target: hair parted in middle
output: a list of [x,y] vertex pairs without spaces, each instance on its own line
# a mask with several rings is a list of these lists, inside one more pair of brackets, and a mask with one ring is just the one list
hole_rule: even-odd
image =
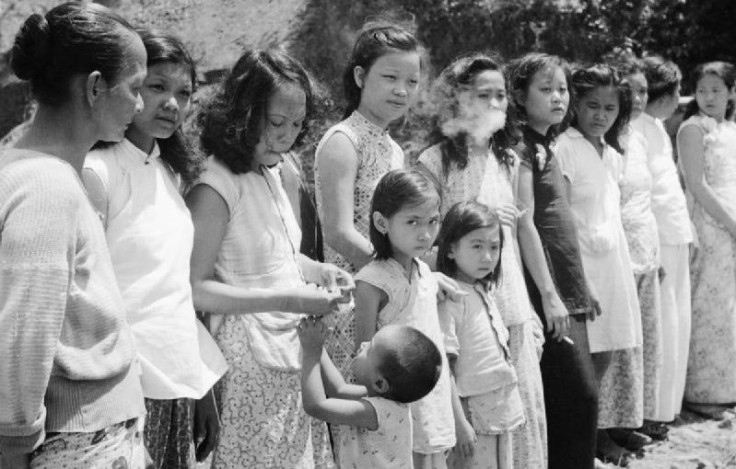
[[315,106],[314,86],[311,78],[300,62],[280,50],[246,50],[236,63],[211,100],[204,105],[198,115],[198,123],[201,128],[200,144],[207,155],[212,155],[224,164],[236,175],[250,171],[255,149],[263,135],[263,126],[270,98],[281,85],[296,85],[304,91],[306,98],[306,118],[293,146],[298,146],[308,131],[310,119],[313,115]]
[[420,205],[436,199],[439,210],[441,202],[439,191],[433,180],[420,171],[412,169],[396,169],[389,172],[382,177],[375,189],[372,200],[370,213],[369,238],[375,250],[375,258],[380,260],[392,258],[393,252],[389,236],[377,229],[373,217],[373,213],[378,212],[385,218],[389,218],[404,208]]

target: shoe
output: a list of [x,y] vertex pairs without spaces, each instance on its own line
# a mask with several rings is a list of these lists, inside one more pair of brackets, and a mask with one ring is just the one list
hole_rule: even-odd
[[613,441],[609,435],[607,430],[599,429],[597,432],[597,440],[596,457],[604,463],[611,463],[619,467],[629,467],[629,461],[633,454],[620,446]]
[[645,420],[643,426],[636,430],[639,433],[645,435],[649,437],[653,440],[662,441],[667,440],[668,436],[669,428],[664,422]]
[[654,441],[648,436],[631,429],[623,428],[613,428],[607,430],[610,437],[616,444],[632,452],[637,452],[643,449],[645,445],[651,444]]

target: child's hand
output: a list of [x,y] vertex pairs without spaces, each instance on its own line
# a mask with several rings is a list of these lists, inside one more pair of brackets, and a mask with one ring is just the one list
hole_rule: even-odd
[[468,420],[463,416],[460,418],[456,419],[455,432],[456,430],[456,445],[454,449],[458,455],[464,458],[469,458],[473,456],[477,440],[477,436],[472,426]]
[[320,285],[327,289],[332,294],[338,295],[338,303],[347,303],[350,301],[352,292],[355,288],[355,284],[351,275],[345,271],[332,264],[324,263],[322,265]]
[[511,204],[506,204],[504,205],[500,205],[496,207],[496,212],[502,225],[504,225],[513,228],[516,224],[517,219],[524,215],[525,212],[522,212],[517,209],[517,207]]
[[440,272],[433,272],[438,282],[438,288],[437,297],[438,301],[442,301],[446,299],[449,299],[453,301],[461,301],[462,297],[467,296],[467,293],[460,289],[460,288],[456,281]]
[[329,332],[320,318],[313,316],[302,318],[298,325],[298,335],[302,346],[305,352],[321,352],[324,343]]

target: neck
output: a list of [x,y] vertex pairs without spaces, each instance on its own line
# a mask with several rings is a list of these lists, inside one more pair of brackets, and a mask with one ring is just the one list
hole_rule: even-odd
[[152,136],[143,132],[134,124],[128,128],[126,132],[125,137],[138,148],[145,153],[149,154],[153,151],[155,140]]
[[393,256],[392,256],[394,260],[398,262],[403,268],[407,276],[410,278],[413,264],[413,258],[409,256],[399,253],[394,252]]
[[534,122],[530,122],[526,125],[539,134],[543,136],[546,136],[548,131],[551,126],[552,125],[542,123]]
[[358,107],[357,110],[361,115],[380,128],[385,130],[390,122],[384,118],[378,116],[365,106],[361,103]]
[[80,174],[82,169],[86,155],[97,140],[94,127],[87,121],[83,122],[78,113],[68,107],[52,108],[40,105],[35,115],[34,119],[29,129],[17,143],[16,148],[31,150],[55,156],[67,162]]
[[650,116],[664,121],[671,116],[667,112],[667,107],[659,104],[660,103],[649,103],[645,110],[646,114]]
[[584,138],[590,142],[593,146],[599,155],[600,156],[602,156],[603,152],[604,142],[603,144],[603,139],[600,137],[591,136],[584,134],[583,133]]

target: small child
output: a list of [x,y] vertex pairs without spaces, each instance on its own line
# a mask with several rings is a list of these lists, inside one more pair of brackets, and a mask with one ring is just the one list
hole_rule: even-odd
[[503,469],[513,467],[511,432],[525,422],[523,403],[518,389],[516,372],[512,365],[508,344],[509,333],[490,293],[491,287],[497,284],[501,271],[500,256],[503,244],[503,233],[498,215],[486,205],[472,201],[456,203],[447,214],[439,236],[438,269],[458,282],[460,288],[468,294],[461,302],[444,301],[439,304],[439,315],[445,338],[445,344],[455,385],[462,401],[464,413],[456,417],[462,425],[471,425],[477,439],[473,448],[472,440],[461,447],[461,439],[458,434],[458,444],[447,465],[456,468],[481,468]]
[[301,384],[303,407],[309,415],[332,424],[342,425],[338,445],[339,465],[342,469],[383,468],[413,468],[411,448],[412,434],[412,421],[408,404],[422,398],[433,389],[442,372],[442,358],[438,349],[426,335],[411,327],[394,325],[383,328],[370,341],[362,344],[359,353],[350,365],[358,385],[347,384],[322,346],[328,332],[321,319],[312,316],[301,320],[298,329],[303,351]]
[[[356,303],[355,310],[356,346],[370,340],[381,329],[391,324],[399,324],[415,327],[428,336],[445,356],[441,329],[437,312],[437,278],[419,258],[431,248],[439,229],[440,215],[440,197],[436,188],[428,177],[416,170],[394,170],[386,174],[377,185],[371,205],[370,238],[376,252],[374,260],[363,268],[356,276]],[[446,468],[446,452],[456,445],[454,411],[462,413],[457,398],[454,406],[448,368],[444,367],[435,389],[425,397],[410,406],[414,426],[412,442],[415,468]]]

